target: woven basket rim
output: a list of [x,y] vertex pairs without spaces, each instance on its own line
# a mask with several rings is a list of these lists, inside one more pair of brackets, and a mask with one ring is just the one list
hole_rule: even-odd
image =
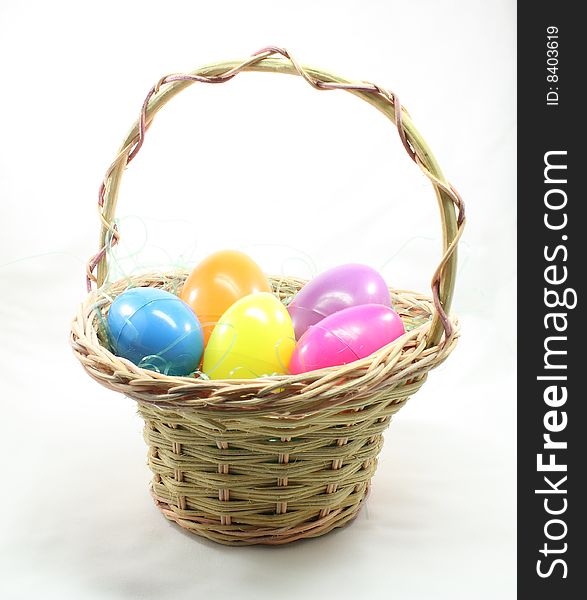
[[[89,374],[107,388],[121,392],[133,399],[161,407],[191,409],[253,411],[268,411],[282,415],[307,414],[348,403],[355,397],[399,384],[411,375],[416,379],[444,360],[454,347],[459,335],[459,324],[457,318],[452,318],[453,335],[430,348],[426,346],[432,323],[433,305],[431,299],[418,293],[390,288],[395,308],[407,320],[408,306],[420,312],[422,323],[414,327],[399,338],[367,357],[343,366],[330,367],[297,375],[280,375],[261,377],[254,379],[226,379],[210,380],[188,376],[171,376],[142,368],[112,353],[99,339],[99,319],[96,311],[105,311],[110,303],[110,299],[129,287],[150,286],[175,289],[182,284],[189,272],[177,269],[171,272],[138,275],[117,282],[108,289],[112,294],[105,295],[102,290],[94,290],[86,297],[72,323],[70,340],[75,354]],[[298,289],[305,283],[304,279],[268,276],[278,296],[280,282]],[[292,407],[292,395],[300,406]],[[325,399],[325,391],[329,388],[331,393]]]

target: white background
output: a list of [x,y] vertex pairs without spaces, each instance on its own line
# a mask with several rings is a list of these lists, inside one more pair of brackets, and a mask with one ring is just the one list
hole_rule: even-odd
[[[0,336],[1,409],[0,596],[4,598],[281,598],[508,599],[515,595],[515,2],[508,0],[269,2],[4,2],[0,3]],[[85,374],[68,347],[69,323],[85,294],[84,263],[97,249],[96,195],[101,178],[138,111],[148,88],[164,74],[189,70],[210,62],[241,58],[270,43],[288,48],[299,60],[351,78],[374,81],[397,92],[449,178],[467,201],[468,227],[461,246],[454,310],[463,324],[463,337],[456,351],[397,416],[389,430],[369,500],[354,524],[323,537],[278,548],[227,548],[189,536],[167,522],[151,503],[141,422],[132,401],[99,386]],[[315,91],[297,77],[247,73],[222,86],[194,86],[172,101],[157,118],[138,157],[126,171],[117,214],[122,236],[117,268],[128,274],[139,266],[191,265],[215,249],[234,246],[251,254],[266,271],[308,276],[342,262],[364,262],[380,269],[392,286],[426,291],[440,252],[440,220],[432,188],[405,154],[393,126],[376,110],[347,93]]]

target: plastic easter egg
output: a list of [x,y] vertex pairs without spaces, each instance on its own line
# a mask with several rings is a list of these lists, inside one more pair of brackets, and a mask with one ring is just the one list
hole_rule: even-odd
[[263,292],[246,296],[233,304],[222,316],[212,332],[204,353],[203,370],[211,379],[246,379],[269,375],[286,373],[295,344],[293,326],[289,315],[285,307],[273,294]]
[[329,316],[309,328],[298,341],[290,362],[289,369],[291,374],[298,374],[327,367],[347,364],[366,357],[404,334],[405,330],[402,320],[394,310],[387,306],[375,304],[365,304],[344,309]]
[[200,323],[191,308],[175,295],[160,289],[147,287],[138,287],[127,290],[114,299],[109,309],[107,321],[111,345],[115,354],[129,360],[140,367],[169,375],[187,375],[198,369],[203,350],[203,333]]
[[186,302],[194,311],[203,327],[205,344],[206,344],[216,323],[228,308],[235,302],[248,294],[271,291],[270,284],[258,265],[248,256],[240,251],[232,250],[223,250],[208,256],[197,265],[186,280],[179,297]]
[[382,276],[374,269],[366,265],[352,263],[338,266],[321,273],[305,285],[296,295],[288,307],[298,341],[307,329],[329,315],[352,306],[367,304],[380,304],[391,307],[391,299],[389,290]]

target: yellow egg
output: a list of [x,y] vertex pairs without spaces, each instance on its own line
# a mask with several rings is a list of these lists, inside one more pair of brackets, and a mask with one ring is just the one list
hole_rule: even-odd
[[254,378],[266,375],[287,373],[289,362],[295,346],[295,337],[291,317],[282,303],[271,293],[261,292],[248,295],[235,302],[222,316],[212,332],[204,353],[203,370],[211,379],[229,379]]

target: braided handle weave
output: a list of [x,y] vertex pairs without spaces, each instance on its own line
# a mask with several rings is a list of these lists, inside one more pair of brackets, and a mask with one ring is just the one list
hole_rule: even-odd
[[325,71],[301,65],[284,49],[269,46],[260,50],[245,60],[217,63],[200,68],[189,74],[174,74],[163,77],[151,88],[142,106],[139,118],[124,141],[118,154],[108,169],[100,188],[98,202],[101,224],[99,252],[89,260],[87,267],[87,283],[89,292],[93,281],[99,287],[103,284],[107,273],[107,250],[118,242],[119,235],[114,218],[121,178],[125,167],[137,154],[143,144],[146,132],[157,112],[178,93],[194,83],[225,83],[243,71],[253,71],[282,73],[301,76],[317,90],[343,89],[370,103],[395,123],[402,143],[410,158],[416,163],[431,182],[439,203],[443,234],[443,256],[433,275],[431,284],[435,311],[431,332],[427,343],[428,347],[436,345],[444,334],[447,340],[453,333],[452,325],[448,317],[454,289],[457,263],[456,247],[465,225],[464,205],[457,191],[445,179],[435,159],[427,145],[415,128],[407,112],[402,108],[397,95],[372,83],[364,82],[351,82]]

